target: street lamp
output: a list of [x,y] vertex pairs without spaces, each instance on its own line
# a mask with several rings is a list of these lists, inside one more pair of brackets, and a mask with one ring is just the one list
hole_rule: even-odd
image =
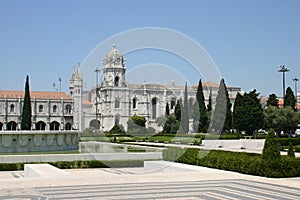
[[61,82],[62,80],[60,76],[59,79],[59,83],[60,91],[61,93]]
[[292,79],[295,83],[295,91],[296,105],[298,101],[297,94],[297,82],[300,80],[296,77],[293,79]]
[[99,88],[98,81],[99,77],[98,76],[101,70],[97,68],[93,71],[96,73],[96,120],[98,120],[99,113],[98,112],[98,97],[99,93],[98,95]]
[[289,70],[283,65],[278,66],[281,68],[277,71],[280,72],[284,73],[283,74],[283,100],[285,96],[285,72],[291,71]]

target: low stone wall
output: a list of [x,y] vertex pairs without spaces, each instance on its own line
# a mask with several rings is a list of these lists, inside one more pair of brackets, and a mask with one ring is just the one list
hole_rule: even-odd
[[0,131],[0,153],[28,152],[38,152],[53,151],[74,150],[78,149],[79,139],[79,131]]
[[83,161],[96,160],[104,161],[125,160],[162,160],[163,158],[162,152],[148,152],[146,153],[95,153],[73,154],[46,154],[24,155],[0,155],[0,163],[29,163],[33,162],[38,163],[54,162],[61,161],[74,161],[79,160]]

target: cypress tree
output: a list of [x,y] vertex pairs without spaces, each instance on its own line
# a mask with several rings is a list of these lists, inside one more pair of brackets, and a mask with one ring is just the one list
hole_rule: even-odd
[[291,142],[289,143],[288,156],[291,157],[295,158],[295,155],[292,143]]
[[223,83],[225,91],[226,99],[226,116],[225,120],[224,127],[223,129],[228,130],[232,129],[232,124],[233,114],[231,108],[232,108],[232,104],[230,100],[226,84],[225,83],[224,79],[222,79],[221,82]]
[[217,133],[221,133],[223,129],[224,130],[227,130],[231,128],[232,114],[231,109],[231,105],[226,86],[223,78],[220,82],[219,88],[216,100],[216,106],[212,116],[211,122],[210,131]]
[[166,110],[165,115],[168,116],[170,115],[170,111],[168,101],[166,104]]
[[176,121],[177,119],[180,123],[181,119],[181,106],[182,102],[181,101],[183,100],[179,99],[181,100],[178,100],[176,105],[175,107],[175,111]]
[[187,82],[185,85],[184,97],[183,108],[181,110],[181,124],[182,128],[185,133],[188,133],[189,129],[189,114],[188,101],[187,86]]
[[273,106],[278,107],[278,99],[276,95],[277,94],[270,94],[267,101],[267,106],[270,107],[268,106]]
[[21,126],[21,130],[31,130],[31,102],[30,98],[29,81],[29,77],[28,74],[26,78],[25,89],[25,93],[23,105],[22,116]]
[[207,132],[208,124],[208,118],[205,102],[202,85],[201,79],[200,78],[198,85],[196,96],[196,100],[194,105],[193,114],[193,120],[194,128],[197,127],[198,127],[198,129],[194,131],[206,133]]
[[284,107],[290,106],[295,110],[296,99],[292,90],[289,86],[286,90],[286,94],[284,98]]
[[207,107],[207,111],[210,112],[212,109],[212,98],[210,93]]
[[262,154],[262,158],[263,160],[271,162],[278,161],[281,157],[278,145],[276,140],[275,139],[275,133],[273,129],[270,129],[266,138]]

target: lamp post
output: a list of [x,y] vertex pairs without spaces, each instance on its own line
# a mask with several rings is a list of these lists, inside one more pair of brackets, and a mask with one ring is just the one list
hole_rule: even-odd
[[297,93],[297,82],[300,80],[296,77],[293,79],[292,79],[295,83],[295,92],[296,104],[296,106],[298,102]]
[[280,65],[279,67],[281,68],[277,71],[280,72],[284,73],[283,74],[283,100],[285,96],[285,72],[291,71],[284,66],[285,65]]
[[98,81],[100,70],[101,72],[101,70],[97,68],[93,71],[96,73],[96,120],[98,120],[99,113],[98,112],[98,99],[99,91],[98,93],[99,89]]
[[62,81],[61,77],[59,77],[59,81],[60,91],[61,93],[61,81]]

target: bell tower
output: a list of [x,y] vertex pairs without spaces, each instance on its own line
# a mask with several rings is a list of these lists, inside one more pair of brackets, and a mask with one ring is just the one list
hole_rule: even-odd
[[108,53],[103,61],[103,75],[104,79],[102,83],[102,86],[107,87],[126,87],[126,77],[125,79],[126,65],[125,67],[126,62],[125,59],[119,50],[117,49],[115,44],[114,43],[113,47]]
[[76,71],[74,67],[70,81],[70,87],[69,85],[70,92],[71,97],[72,95],[73,103],[73,126],[72,128],[76,130],[83,130],[83,108],[82,104],[83,98],[83,81],[80,70],[80,63],[78,63],[78,66]]

